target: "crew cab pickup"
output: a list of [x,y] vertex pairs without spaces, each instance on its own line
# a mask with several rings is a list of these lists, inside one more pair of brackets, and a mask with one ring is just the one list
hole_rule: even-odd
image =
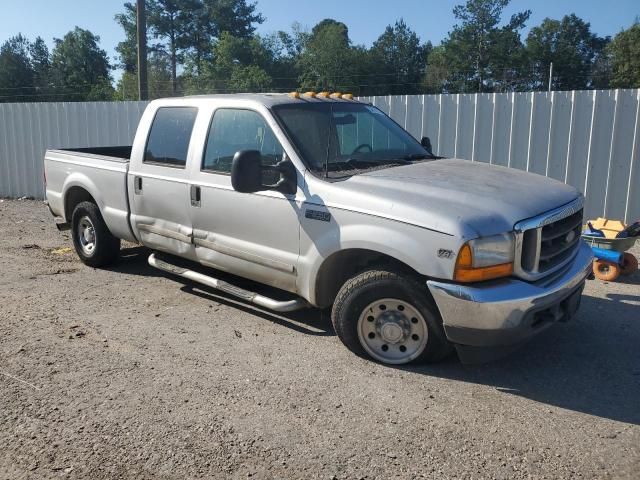
[[[309,307],[329,308],[337,336],[353,352],[389,364],[440,360],[455,348],[464,361],[490,351],[509,349],[559,321],[566,321],[576,313],[592,260],[591,251],[580,238],[583,198],[574,188],[543,176],[478,162],[433,156],[428,138],[418,141],[376,107],[339,95],[240,94],[163,99],[151,102],[142,117],[132,146],[47,151],[45,157],[46,199],[59,227],[71,229],[74,246],[83,263],[98,268],[118,260],[121,239],[150,248],[149,264],[185,279],[219,289],[264,308],[282,312]],[[287,295],[269,295],[236,285],[229,277],[266,285],[270,291]]]

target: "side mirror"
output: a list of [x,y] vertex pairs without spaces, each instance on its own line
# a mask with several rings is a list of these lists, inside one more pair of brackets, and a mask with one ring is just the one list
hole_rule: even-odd
[[432,149],[430,138],[425,136],[424,138],[423,136],[420,142],[422,146],[426,150],[430,153],[433,154]]
[[262,175],[261,156],[259,151],[255,150],[243,150],[235,153],[232,163],[231,172],[231,180],[234,190],[243,193],[251,193],[264,190],[262,183]]
[[[243,150],[237,152],[234,156],[231,169],[231,179],[232,187],[237,191],[243,193],[252,193],[260,191],[273,190],[278,191],[284,194],[295,194],[297,189],[297,174],[295,168],[290,160],[283,160],[276,165],[270,166],[262,165],[261,153],[256,150]],[[270,185],[263,184],[263,173],[266,171],[278,172],[280,179],[276,184]]]

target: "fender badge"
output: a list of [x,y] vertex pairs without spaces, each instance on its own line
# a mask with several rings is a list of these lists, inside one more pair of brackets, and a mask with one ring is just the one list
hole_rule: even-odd
[[445,249],[439,249],[437,253],[437,255],[439,258],[443,258],[450,259],[453,257],[453,251]]
[[328,223],[331,219],[331,214],[328,212],[316,210],[308,209],[305,212],[305,217],[309,219],[323,221]]

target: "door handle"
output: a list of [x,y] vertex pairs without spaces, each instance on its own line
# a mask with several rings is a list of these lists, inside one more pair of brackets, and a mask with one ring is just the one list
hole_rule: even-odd
[[134,193],[137,194],[142,194],[142,177],[138,176],[135,176],[134,179]]
[[201,187],[196,185],[191,185],[190,190],[190,194],[191,206],[196,207],[200,207],[201,205]]

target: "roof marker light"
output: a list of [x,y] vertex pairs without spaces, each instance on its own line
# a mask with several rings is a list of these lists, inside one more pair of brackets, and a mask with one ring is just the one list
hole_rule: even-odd
[[297,98],[296,99],[300,98],[300,93],[298,92],[290,92],[288,95],[293,98]]
[[308,96],[314,98],[316,97],[316,92],[311,91],[307,91],[309,92],[304,93],[304,96]]
[[329,92],[325,91],[318,93],[317,96],[323,98],[328,98],[330,94]]
[[353,94],[349,93],[345,93],[347,94],[343,94],[341,98],[344,99],[348,100],[352,100],[353,98]]
[[338,98],[338,99],[342,97],[343,95],[343,94],[339,92],[335,92],[330,95],[331,98]]

